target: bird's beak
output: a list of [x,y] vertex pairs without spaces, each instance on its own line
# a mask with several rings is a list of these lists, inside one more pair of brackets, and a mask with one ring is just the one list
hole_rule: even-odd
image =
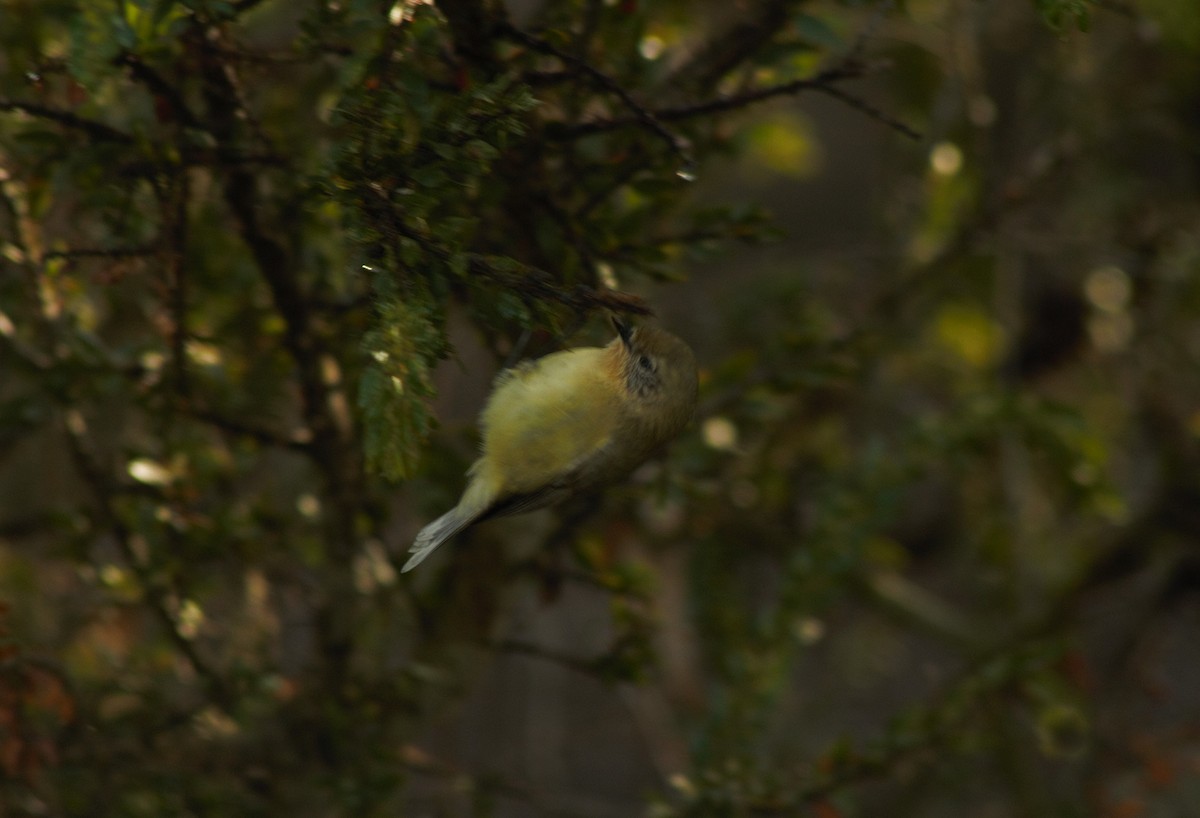
[[633,329],[624,321],[615,314],[611,316],[611,321],[627,350],[632,350],[632,339]]

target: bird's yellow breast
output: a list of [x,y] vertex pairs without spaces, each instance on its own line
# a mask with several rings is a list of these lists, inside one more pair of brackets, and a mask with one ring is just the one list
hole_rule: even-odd
[[502,494],[516,494],[537,490],[571,471],[609,444],[620,422],[623,403],[619,380],[611,376],[611,350],[599,348],[584,348],[559,352],[502,374],[482,414],[483,450],[478,467],[481,477]]

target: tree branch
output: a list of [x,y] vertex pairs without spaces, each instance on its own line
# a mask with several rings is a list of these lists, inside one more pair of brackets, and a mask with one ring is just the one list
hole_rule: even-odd
[[[921,134],[910,127],[884,114],[874,107],[836,87],[837,82],[863,76],[865,67],[856,61],[848,61],[821,72],[813,77],[800,79],[730,95],[723,95],[702,102],[661,109],[653,112],[654,117],[661,122],[675,122],[744,108],[776,97],[796,95],[804,91],[817,91],[835,97],[912,139],[921,139]],[[574,139],[594,134],[631,127],[640,123],[636,116],[597,120],[547,129],[551,136],[558,139]]]
[[96,258],[119,259],[146,257],[161,252],[161,248],[157,243],[124,247],[102,248],[69,248],[58,251],[48,251],[42,256],[42,260],[62,259],[67,261],[85,258]]
[[837,99],[871,118],[884,124],[913,140],[918,141],[924,138],[922,134],[904,123],[886,114],[871,104],[832,85],[821,85],[813,89]]
[[505,639],[492,645],[495,650],[506,653],[522,655],[547,661],[579,673],[593,677],[597,676],[596,660],[588,660],[559,653],[532,643],[509,639]]
[[141,83],[154,95],[166,101],[170,106],[175,119],[178,123],[191,128],[199,128],[203,127],[187,106],[182,94],[157,71],[145,62],[139,55],[124,51],[116,60],[117,64],[128,68],[133,78]]
[[[305,449],[322,477],[328,511],[322,517],[328,571],[317,615],[318,634],[327,662],[323,682],[330,695],[342,695],[354,641],[353,613],[350,603],[355,597],[352,566],[364,481],[349,405],[344,395],[334,359],[323,350],[313,322],[309,298],[300,285],[295,258],[260,218],[261,200],[257,177],[241,166],[218,167],[225,201],[284,324],[283,344],[296,366],[302,416],[313,440]],[[232,69],[219,53],[207,47],[216,43],[206,38],[200,52],[202,87],[212,134],[217,138],[219,149],[232,150],[237,143],[241,121],[254,121],[229,102],[240,100]]]
[[311,436],[306,429],[290,437],[269,429],[247,423],[186,402],[182,407],[182,411],[195,419],[206,423],[223,432],[252,440],[260,444],[307,453],[311,440]]
[[[569,290],[561,288],[549,272],[508,258],[478,253],[467,253],[467,272],[486,278],[529,299],[556,302],[581,315],[600,309],[635,315],[654,315],[653,310],[639,296],[619,291],[578,285]],[[365,184],[359,189],[368,210],[378,216],[385,227],[399,235],[415,242],[424,250],[443,261],[449,260],[456,254],[427,235],[410,228],[396,213],[384,190],[376,184]]]
[[672,75],[668,84],[682,89],[685,94],[705,95],[715,88],[721,79],[755,54],[783,28],[796,8],[805,4],[808,0],[765,0],[755,9],[738,15],[740,22],[719,32]]
[[186,271],[186,250],[188,239],[188,208],[190,196],[189,178],[186,170],[179,169],[169,176],[155,178],[154,184],[163,215],[164,240],[161,245],[161,251],[164,300],[169,322],[168,330],[173,385],[177,394],[185,400],[190,390],[187,362],[188,316],[188,279]]
[[686,139],[670,131],[656,115],[636,101],[617,81],[579,57],[566,53],[544,40],[505,23],[498,28],[501,34],[542,53],[552,56],[584,73],[597,85],[616,96],[634,114],[627,123],[641,125],[659,137],[684,164],[685,169],[690,169],[694,163]]
[[234,4],[234,9],[235,15],[240,15],[252,9],[261,4],[264,0],[237,0]]
[[[471,273],[493,279],[503,286],[534,299],[559,303],[582,315],[598,309],[605,309],[621,313],[648,316],[655,314],[640,296],[615,290],[592,288],[581,284],[567,291],[556,285],[550,273],[525,265],[521,265],[523,275],[516,277],[502,272],[496,267],[493,258],[482,254],[470,254],[468,268]],[[504,264],[513,264],[512,259],[504,258]]]
[[179,626],[170,610],[169,592],[145,563],[133,543],[134,535],[119,515],[113,501],[113,495],[119,490],[107,476],[90,451],[86,440],[83,418],[77,415],[67,417],[65,428],[70,455],[96,503],[96,513],[103,528],[112,534],[124,560],[137,578],[152,613],[159,621],[171,642],[190,664],[207,689],[212,700],[226,710],[233,704],[233,695],[224,680],[200,654],[195,643],[180,632]]
[[456,49],[466,60],[478,66],[490,75],[495,74],[499,68],[493,49],[493,37],[496,25],[503,24],[505,18],[503,5],[489,0],[438,0],[437,7],[446,17]]
[[0,112],[21,112],[37,118],[55,122],[68,128],[81,131],[96,140],[124,144],[132,144],[134,140],[132,136],[101,122],[81,117],[73,113],[30,102],[0,98]]

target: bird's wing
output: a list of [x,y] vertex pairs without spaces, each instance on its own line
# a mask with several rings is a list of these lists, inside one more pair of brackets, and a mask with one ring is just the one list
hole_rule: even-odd
[[491,507],[480,519],[512,515],[551,506],[565,499],[571,495],[574,481],[569,479],[548,485],[532,492],[511,495],[504,498]]

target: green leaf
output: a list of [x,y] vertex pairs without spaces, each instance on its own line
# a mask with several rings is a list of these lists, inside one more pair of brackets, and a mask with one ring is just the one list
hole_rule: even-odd
[[389,299],[380,306],[376,327],[365,335],[363,347],[369,358],[360,380],[358,402],[363,415],[365,456],[369,467],[389,479],[398,480],[411,476],[417,466],[421,448],[435,422],[427,403],[435,393],[432,378],[433,367],[446,349],[444,338],[431,319],[432,309],[418,300]]
[[[85,5],[69,24],[70,47],[67,53],[67,62],[71,71],[85,86],[99,85],[103,79],[112,74],[112,61],[121,51],[123,38],[127,41],[133,34],[122,16],[108,13],[99,3]],[[125,29],[124,35],[117,31],[118,27]]]
[[1056,31],[1060,31],[1068,25],[1073,22],[1080,31],[1087,31],[1090,26],[1092,0],[1035,0],[1035,5],[1047,24]]
[[833,51],[837,51],[845,48],[845,41],[824,19],[812,15],[801,13],[794,18],[793,24],[798,33],[807,41]]
[[136,34],[123,14],[115,13],[109,16],[110,29],[113,34],[116,41],[123,49],[133,49],[137,42]]

